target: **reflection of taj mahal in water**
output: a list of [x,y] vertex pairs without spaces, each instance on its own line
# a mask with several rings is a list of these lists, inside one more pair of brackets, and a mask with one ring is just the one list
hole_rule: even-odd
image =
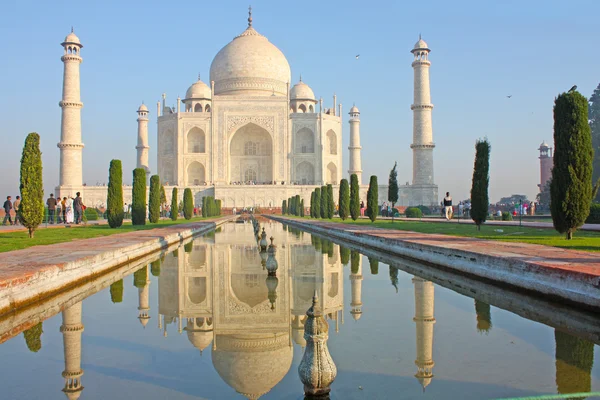
[[[249,399],[257,399],[275,387],[291,369],[294,343],[305,348],[304,323],[316,289],[322,304],[324,316],[338,333],[344,321],[344,308],[349,305],[349,313],[357,322],[363,314],[361,289],[363,280],[362,257],[357,257],[350,276],[351,298],[344,303],[344,275],[339,246],[333,244],[333,252],[316,252],[309,234],[284,232],[280,224],[267,225],[266,229],[275,239],[277,247],[276,258],[278,265],[276,283],[271,282],[264,267],[268,257],[258,251],[251,224],[226,224],[222,226],[224,235],[202,237],[164,257],[158,282],[158,310],[152,310],[150,294],[150,266],[146,266],[148,278],[138,288],[138,318],[145,328],[152,315],[158,311],[158,327],[166,338],[173,333],[185,334],[200,354],[210,346],[213,366],[225,383]],[[416,351],[416,377],[424,388],[431,383],[434,363],[432,359],[434,312],[434,286],[431,282],[415,277],[413,281],[415,297]],[[65,362],[65,393],[69,399],[77,399],[83,390],[81,360],[82,311],[80,302],[63,311],[63,327]],[[334,334],[329,340],[336,341]]]

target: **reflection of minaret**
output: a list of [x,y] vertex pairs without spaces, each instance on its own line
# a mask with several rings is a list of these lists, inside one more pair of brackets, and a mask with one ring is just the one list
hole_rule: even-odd
[[65,386],[63,389],[68,399],[74,400],[79,398],[83,389],[81,382],[81,377],[84,373],[81,367],[81,336],[84,329],[82,322],[82,303],[80,302],[64,310],[62,313],[63,324],[61,326],[60,331],[63,335],[64,351],[65,369],[62,374],[65,379]]
[[139,313],[138,318],[141,324],[145,327],[150,319],[149,310],[150,310],[149,303],[149,290],[150,282],[149,275],[148,266],[146,266],[146,282],[144,286],[138,288],[139,298],[139,308],[138,306]]
[[415,305],[415,316],[413,319],[416,324],[416,346],[417,356],[415,363],[418,368],[417,374],[415,376],[421,384],[424,390],[430,384],[433,377],[432,370],[434,366],[434,362],[432,358],[433,336],[433,324],[435,323],[434,312],[434,287],[432,282],[417,277],[413,277],[412,281],[414,285]]
[[361,307],[362,305],[361,299],[362,283],[363,278],[362,273],[362,263],[361,256],[358,252],[352,251],[351,256],[351,273],[350,277],[351,283],[351,310],[350,312],[355,320],[361,319],[362,311]]

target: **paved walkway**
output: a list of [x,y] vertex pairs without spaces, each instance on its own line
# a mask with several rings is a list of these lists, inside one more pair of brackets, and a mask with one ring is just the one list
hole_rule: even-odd
[[[44,223],[39,225],[37,229],[58,229],[65,228],[82,227],[86,226],[85,224],[48,224]],[[27,231],[27,229],[21,225],[0,225],[0,233],[7,233],[12,232]],[[93,225],[104,225],[109,222],[106,220],[98,220],[96,221],[88,221],[87,226]],[[124,221],[129,221],[128,219]]]

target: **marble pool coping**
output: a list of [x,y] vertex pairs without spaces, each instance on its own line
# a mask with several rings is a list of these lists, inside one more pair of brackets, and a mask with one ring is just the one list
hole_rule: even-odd
[[368,248],[444,268],[460,273],[541,295],[548,299],[581,307],[594,312],[600,311],[600,257],[598,253],[570,250],[547,246],[522,243],[512,243],[455,236],[423,233],[370,227],[366,225],[356,225],[314,220],[302,220],[277,216],[267,216],[275,220],[311,232],[355,244],[361,247]]
[[165,248],[174,243],[181,242],[190,237],[210,232],[220,225],[237,218],[231,215],[211,220],[187,223],[165,227],[117,234],[101,237],[48,245],[30,247],[26,249],[0,253],[0,316],[17,310],[60,293],[75,286],[83,284],[119,267]]

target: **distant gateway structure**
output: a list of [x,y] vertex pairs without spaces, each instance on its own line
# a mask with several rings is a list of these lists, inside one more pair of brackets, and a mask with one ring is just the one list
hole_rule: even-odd
[[[169,197],[173,186],[192,188],[197,205],[208,194],[222,200],[223,208],[261,207],[279,208],[283,200],[298,194],[308,206],[313,188],[332,183],[336,198],[340,180],[355,172],[361,185],[360,199],[366,202],[367,185],[362,185],[362,177],[359,109],[354,105],[350,111],[349,175],[345,177],[342,171],[342,106],[333,95],[333,108],[324,108],[322,98],[317,100],[311,88],[302,79],[290,88],[291,69],[283,53],[253,28],[250,13],[247,29],[219,51],[210,67],[210,87],[199,78],[189,88],[184,99],[178,98],[176,107],[167,107],[165,93],[157,106],[158,143],[157,148],[158,173]],[[60,183],[56,190],[56,196],[72,196],[80,190],[87,206],[106,205],[107,187],[84,186],[82,179],[81,107],[79,69],[82,44],[72,31],[62,44],[64,68],[61,137],[59,146],[61,153]],[[414,115],[413,142],[413,184],[400,186],[400,198],[398,205],[437,205],[437,187],[433,182],[433,150],[429,80],[429,48],[420,38],[412,51],[414,55],[414,103],[411,107]],[[138,108],[137,167],[144,168],[149,176],[148,108],[143,104]],[[379,204],[387,200],[387,185],[379,185]],[[125,202],[131,202],[131,190],[124,190]]]

